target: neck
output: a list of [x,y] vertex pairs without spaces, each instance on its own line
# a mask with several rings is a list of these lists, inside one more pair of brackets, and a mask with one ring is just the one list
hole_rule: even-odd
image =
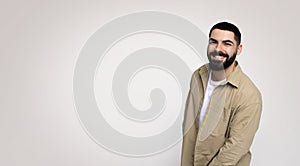
[[233,62],[235,63],[231,63],[233,64],[224,70],[223,70],[215,71],[217,70],[212,70],[212,74],[211,79],[214,81],[220,81],[225,79],[229,77],[230,74],[234,71],[236,64],[236,62]]

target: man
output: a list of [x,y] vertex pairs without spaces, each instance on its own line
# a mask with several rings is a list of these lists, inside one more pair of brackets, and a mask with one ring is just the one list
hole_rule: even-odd
[[238,28],[233,24],[226,22],[220,22],[212,27],[210,31],[207,52],[209,63],[201,67],[194,72],[191,80],[190,89],[187,101],[184,115],[182,153],[181,166],[247,166],[250,164],[251,154],[249,150],[255,134],[258,128],[262,109],[262,101],[260,92],[248,77],[242,72],[241,68],[236,60],[236,56],[240,54],[242,50],[241,39],[241,34]]

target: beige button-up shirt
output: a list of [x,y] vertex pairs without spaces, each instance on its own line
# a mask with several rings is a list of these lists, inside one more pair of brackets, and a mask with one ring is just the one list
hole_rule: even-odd
[[258,128],[262,110],[262,98],[260,92],[253,83],[242,71],[237,62],[237,66],[229,76],[224,84],[215,88],[212,95],[206,112],[199,128],[198,125],[199,116],[203,101],[209,75],[209,65],[207,64],[201,67],[193,73],[191,81],[189,94],[186,103],[183,126],[183,136],[182,151],[181,166],[247,166],[250,164],[251,154],[249,150],[255,134]]

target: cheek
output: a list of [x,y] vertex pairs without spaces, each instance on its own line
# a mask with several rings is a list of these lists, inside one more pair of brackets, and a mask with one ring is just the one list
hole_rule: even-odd
[[228,48],[224,50],[227,54],[231,56],[232,55],[234,54],[235,50],[230,48]]
[[234,47],[230,47],[226,49],[226,52],[230,55],[232,55],[238,51],[238,48]]
[[215,51],[215,47],[214,46],[210,46],[210,44],[207,48],[207,52],[211,52]]
[[234,56],[232,55],[239,53],[236,51],[239,51],[235,49],[231,49],[228,53],[230,56]]

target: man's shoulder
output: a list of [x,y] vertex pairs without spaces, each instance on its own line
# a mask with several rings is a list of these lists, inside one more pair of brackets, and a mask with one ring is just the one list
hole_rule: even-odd
[[254,92],[260,93],[259,89],[257,87],[250,77],[246,74],[243,72],[241,72],[240,86],[244,88],[244,90],[250,89],[252,91],[256,91]]
[[248,75],[241,71],[240,78],[240,83],[238,89],[239,97],[242,99],[246,100],[247,102],[260,103],[262,102],[262,96],[260,91],[253,81],[252,81]]
[[193,73],[193,76],[197,75],[201,75],[200,76],[204,74],[208,73],[209,68],[209,64],[207,63],[205,64],[204,64],[196,69]]
[[196,69],[192,74],[191,81],[190,80],[190,85],[191,87],[198,86],[203,83],[202,82],[201,80],[206,80],[208,77],[208,64],[205,64],[201,66]]

